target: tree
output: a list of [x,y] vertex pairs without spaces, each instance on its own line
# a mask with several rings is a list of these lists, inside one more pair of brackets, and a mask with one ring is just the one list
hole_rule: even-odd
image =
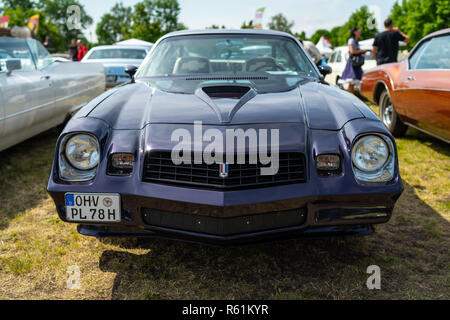
[[2,0],[3,4],[2,11],[7,10],[14,10],[18,8],[19,7],[21,7],[24,12],[26,12],[34,7],[34,4],[32,0]]
[[391,17],[394,23],[394,25],[399,27],[401,31],[405,33],[410,37],[411,41],[408,46],[411,48],[423,37],[433,32],[449,27],[450,23],[450,6],[448,0],[403,0],[400,5],[397,1],[391,11]]
[[359,9],[352,13],[349,19],[345,25],[345,29],[347,30],[347,35],[345,35],[345,30],[341,29],[340,31],[339,44],[344,46],[347,42],[347,41],[350,36],[350,32],[353,27],[358,26],[361,31],[361,40],[369,39],[374,38],[377,33],[376,27],[372,27],[368,25],[368,20],[372,24],[376,26],[377,22],[373,18],[373,14],[369,11],[367,6],[363,6],[359,8]]
[[38,11],[34,9],[24,10],[20,6],[13,9],[6,9],[3,14],[11,16],[9,23],[10,27],[19,26],[26,26],[30,17],[36,14],[40,15],[38,32],[37,35],[40,40],[44,41],[47,36],[51,38],[51,46],[50,51],[55,52],[62,48],[65,51],[65,42],[63,37],[61,37],[60,33],[57,26],[49,21],[47,17],[45,12]]
[[98,42],[102,44],[111,44],[124,39],[130,36],[132,32],[131,28],[133,13],[133,8],[124,6],[123,3],[117,3],[111,10],[110,12],[103,15],[96,28],[96,33],[98,38]]
[[311,36],[310,41],[314,43],[317,43],[320,39],[323,35],[324,36],[328,39],[331,38],[331,33],[327,30],[323,29],[319,29]]
[[250,20],[248,24],[244,21],[242,25],[241,24],[241,29],[252,29],[254,28],[253,24],[253,20]]
[[165,34],[173,31],[186,29],[186,26],[178,21],[178,17],[180,12],[180,8],[177,0],[144,0],[135,5],[132,17],[131,33],[129,37],[137,38],[148,41],[154,42]]
[[212,24],[214,25],[209,26],[211,27],[206,27],[206,29],[226,29],[226,26],[222,25],[221,27],[218,25]]
[[81,29],[85,29],[93,23],[93,19],[86,12],[83,5],[77,0],[40,0],[36,5],[40,11],[45,13],[50,20],[57,26],[60,32],[61,36],[65,38],[67,43],[69,42],[71,38],[80,38],[82,35],[82,30],[76,29],[69,30],[69,27],[67,26],[68,16],[67,10],[69,6],[75,5],[80,8],[80,15]]
[[293,21],[289,22],[285,16],[281,13],[279,13],[271,18],[271,20],[268,25],[269,29],[281,31],[289,33],[293,34],[291,30],[295,23]]
[[305,31],[301,31],[300,33],[294,33],[294,36],[298,39],[307,40],[307,37]]

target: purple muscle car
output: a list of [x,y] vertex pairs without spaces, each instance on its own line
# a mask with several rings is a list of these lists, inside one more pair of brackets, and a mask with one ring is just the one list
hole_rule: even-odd
[[374,224],[387,222],[403,189],[399,173],[395,141],[378,117],[362,102],[351,94],[327,85],[323,76],[331,71],[327,65],[317,68],[294,37],[286,33],[256,30],[203,30],[177,32],[166,35],[157,42],[138,70],[132,66],[126,68],[131,78],[129,83],[106,92],[93,100],[72,118],[58,139],[48,190],[63,221],[77,223],[80,234],[99,237],[108,236],[161,237],[222,245],[314,234],[338,234],[363,235],[372,233]]

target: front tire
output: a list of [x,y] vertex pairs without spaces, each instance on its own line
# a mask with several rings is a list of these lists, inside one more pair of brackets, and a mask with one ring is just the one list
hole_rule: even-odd
[[391,99],[387,91],[383,91],[380,97],[379,103],[380,117],[383,123],[395,137],[400,137],[404,135],[408,127],[401,121],[391,101]]

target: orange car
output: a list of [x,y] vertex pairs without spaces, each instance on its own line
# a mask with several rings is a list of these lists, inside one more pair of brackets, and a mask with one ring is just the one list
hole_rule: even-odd
[[402,136],[410,126],[450,143],[450,28],[430,34],[422,39],[414,48],[407,59],[400,62],[381,65],[364,73],[360,93],[380,106],[380,117],[388,129],[396,136]]

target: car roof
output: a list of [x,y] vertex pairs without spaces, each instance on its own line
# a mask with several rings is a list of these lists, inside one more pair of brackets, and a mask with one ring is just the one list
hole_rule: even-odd
[[443,29],[432,33],[424,37],[423,40],[425,39],[429,39],[429,38],[450,33],[450,28],[446,28],[448,29]]
[[91,50],[95,50],[112,49],[148,49],[152,47],[153,46],[145,46],[131,45],[133,46],[127,45],[100,45],[102,46],[97,46],[92,48]]
[[287,37],[298,40],[294,36],[288,33],[273,30],[251,29],[206,29],[202,30],[185,30],[172,32],[167,34],[163,36],[160,40],[172,37],[180,36],[195,35],[201,35],[222,34],[236,34],[259,35],[270,35]]

